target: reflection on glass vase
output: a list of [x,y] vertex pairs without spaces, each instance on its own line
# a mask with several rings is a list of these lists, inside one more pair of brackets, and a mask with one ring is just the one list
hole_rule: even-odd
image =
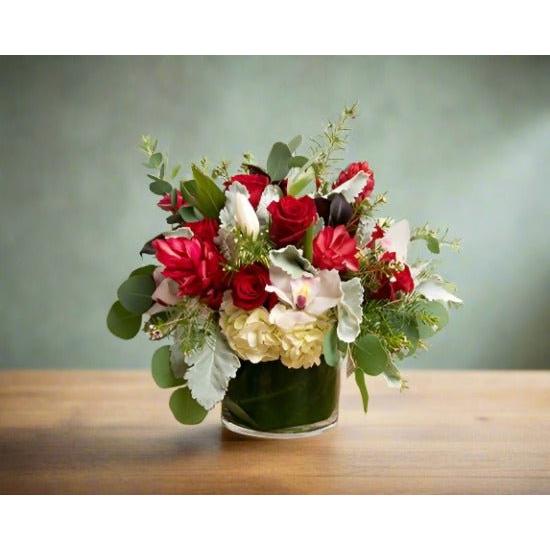
[[278,361],[255,364],[243,360],[235,378],[230,381],[227,393],[222,403],[222,424],[231,431],[241,434],[256,437],[284,439],[304,437],[318,434],[334,426],[338,418],[339,386],[339,369],[331,367],[323,362],[317,367],[296,369],[288,368]]

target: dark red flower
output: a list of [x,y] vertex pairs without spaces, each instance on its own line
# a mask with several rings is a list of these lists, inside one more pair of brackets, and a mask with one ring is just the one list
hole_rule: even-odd
[[344,225],[340,225],[336,227],[324,227],[315,238],[313,242],[313,264],[317,267],[323,269],[335,269],[341,271],[346,270],[357,271],[359,268],[359,263],[356,256],[357,252],[357,245],[355,240],[347,231]]
[[313,224],[317,216],[317,214],[314,200],[310,196],[305,196],[298,198],[291,196],[284,196],[278,201],[273,201],[267,208],[271,216],[270,233],[270,237],[276,246],[283,246],[296,243],[302,239],[308,227]]
[[377,224],[371,234],[371,238],[367,244],[366,246],[370,248],[374,249],[376,242],[376,240],[381,239],[385,234],[384,230]]
[[223,257],[211,241],[202,241],[195,237],[190,239],[182,237],[173,237],[162,240],[157,238],[152,244],[156,252],[156,259],[165,266],[163,275],[177,282],[179,287],[178,296],[201,296],[211,305],[219,307],[225,274],[222,268],[223,264]]
[[[414,282],[409,268],[406,264],[403,270],[394,272],[391,276],[384,274],[379,278],[380,286],[376,292],[372,296],[372,298],[380,300],[385,299],[392,301],[396,299],[397,292],[411,293],[414,289]],[[395,252],[387,252],[382,255],[381,260],[389,263],[396,260],[396,256]]]
[[172,205],[171,194],[167,193],[161,198],[157,204],[163,210],[175,213],[179,210],[179,208],[186,204],[180,191],[178,189],[176,192],[176,205]]
[[360,202],[369,197],[373,191],[375,183],[374,174],[367,161],[353,162],[340,172],[340,173],[336,181],[333,185],[333,190],[355,176],[358,172],[362,171],[366,173],[368,177],[367,182],[360,195],[356,198],[356,202]]
[[265,188],[270,182],[269,177],[261,174],[238,174],[231,177],[230,181],[225,183],[227,187],[234,182],[238,182],[245,186],[249,193],[249,200],[253,207],[257,208],[262,194]]
[[212,241],[216,236],[218,231],[219,225],[218,221],[214,219],[209,218],[193,222],[187,222],[184,226],[191,229],[195,237],[202,241]]
[[255,263],[244,267],[233,276],[231,283],[233,302],[235,306],[245,310],[251,310],[266,305],[269,307],[273,305],[272,300],[274,297],[277,302],[276,295],[266,291],[265,287],[270,283],[269,272],[265,266],[259,263]]

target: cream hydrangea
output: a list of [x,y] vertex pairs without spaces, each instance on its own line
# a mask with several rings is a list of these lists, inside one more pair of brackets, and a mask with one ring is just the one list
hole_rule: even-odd
[[278,359],[280,354],[280,340],[278,328],[269,322],[269,313],[266,308],[261,307],[248,311],[235,307],[232,302],[230,296],[225,296],[220,313],[220,326],[230,346],[240,357],[253,363],[258,363],[264,361],[270,361]]
[[[322,352],[324,336],[330,328],[330,322],[326,315],[321,315],[311,322],[303,324],[298,324],[286,329],[279,328],[280,334],[280,358],[282,363],[289,368],[309,368],[315,365],[319,365]],[[279,304],[274,308],[285,308],[286,306]]]

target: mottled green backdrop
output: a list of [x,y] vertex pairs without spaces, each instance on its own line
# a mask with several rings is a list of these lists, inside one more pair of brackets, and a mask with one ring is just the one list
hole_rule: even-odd
[[432,340],[432,350],[408,362],[409,366],[447,368],[543,368],[549,365],[550,252],[548,242],[550,167],[550,64],[548,58],[286,57],[6,58],[0,59],[0,298],[3,312],[0,336],[0,365],[4,367],[145,367],[155,347],[142,335],[130,343],[115,339],[105,328],[105,315],[114,298],[117,286],[141,260],[137,252],[145,240],[162,230],[164,217],[147,188],[138,141],[142,132],[158,136],[161,148],[186,165],[206,154],[212,161],[227,157],[236,166],[243,151],[252,150],[263,160],[273,141],[317,134],[329,116],[336,116],[344,104],[358,99],[361,110],[344,160],[367,159],[375,169],[377,191],[389,190],[388,215],[420,224],[428,220],[463,238],[463,253],[444,251],[442,272],[457,283],[466,305],[454,315],[445,333]]

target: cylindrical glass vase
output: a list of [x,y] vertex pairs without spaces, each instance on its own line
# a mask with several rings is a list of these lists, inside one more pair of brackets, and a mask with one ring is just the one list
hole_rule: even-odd
[[286,367],[279,361],[254,364],[242,360],[236,376],[230,381],[227,393],[222,403],[222,424],[230,430],[240,434],[256,437],[284,439],[310,436],[323,432],[336,424],[338,416],[339,390],[340,389],[339,370],[324,363],[307,369],[303,368],[295,369]]

